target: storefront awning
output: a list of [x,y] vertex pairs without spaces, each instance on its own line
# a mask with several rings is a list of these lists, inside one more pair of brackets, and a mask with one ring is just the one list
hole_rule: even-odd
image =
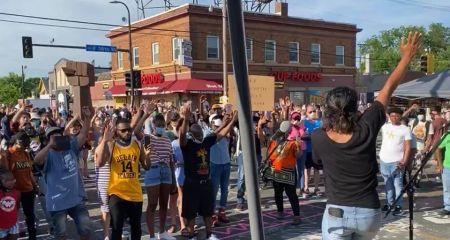
[[[143,95],[169,94],[172,93],[220,93],[223,91],[222,84],[212,80],[194,79],[185,79],[181,80],[170,81],[154,84],[141,88],[142,94]],[[125,85],[116,85],[109,90],[113,96],[126,96],[126,89]]]

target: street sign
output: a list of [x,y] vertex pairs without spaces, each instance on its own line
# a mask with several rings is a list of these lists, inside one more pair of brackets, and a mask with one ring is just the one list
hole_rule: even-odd
[[113,46],[97,45],[86,45],[86,51],[103,52],[117,52],[117,47]]

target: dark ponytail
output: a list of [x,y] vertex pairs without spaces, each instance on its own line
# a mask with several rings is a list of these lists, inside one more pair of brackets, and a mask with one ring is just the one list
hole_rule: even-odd
[[329,92],[326,98],[326,105],[324,110],[323,121],[323,127],[327,130],[332,130],[336,132],[345,134],[349,134],[353,132],[359,117],[357,109],[357,95],[356,91],[347,87],[337,87]]

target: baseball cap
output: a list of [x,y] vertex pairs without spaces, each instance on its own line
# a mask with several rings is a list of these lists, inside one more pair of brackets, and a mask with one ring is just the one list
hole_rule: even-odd
[[45,136],[48,137],[52,134],[55,133],[60,133],[62,134],[63,132],[61,128],[57,127],[48,127],[45,132]]

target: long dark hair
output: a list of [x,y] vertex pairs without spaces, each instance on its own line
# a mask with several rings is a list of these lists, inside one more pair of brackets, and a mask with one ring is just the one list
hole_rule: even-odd
[[326,101],[326,105],[324,110],[323,119],[323,127],[327,130],[332,130],[338,133],[349,134],[353,132],[357,121],[359,117],[357,106],[358,97],[356,91],[347,87],[337,87],[332,90],[327,94]]

